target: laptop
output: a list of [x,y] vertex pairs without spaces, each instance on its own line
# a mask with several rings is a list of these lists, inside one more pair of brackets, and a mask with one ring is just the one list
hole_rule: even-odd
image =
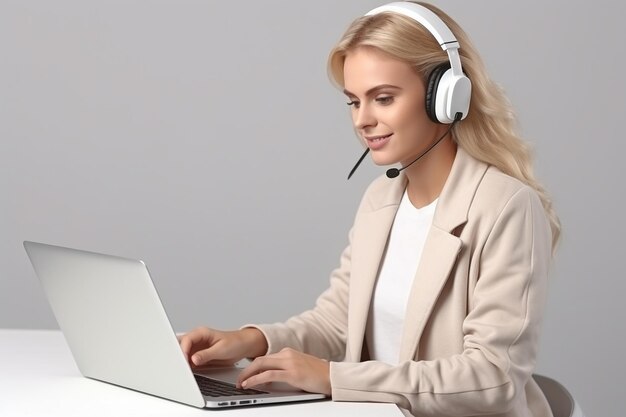
[[105,382],[200,408],[217,408],[324,399],[323,394],[305,392],[283,383],[273,383],[258,389],[236,389],[235,384],[241,367],[211,367],[192,370],[183,353],[144,262],[136,260],[34,242],[25,241],[24,246],[78,367],[85,377]]

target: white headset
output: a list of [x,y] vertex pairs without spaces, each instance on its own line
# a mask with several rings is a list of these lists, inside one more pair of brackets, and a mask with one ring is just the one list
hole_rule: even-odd
[[394,2],[375,8],[364,15],[369,16],[385,12],[397,13],[411,18],[419,23],[429,31],[448,55],[449,63],[443,64],[434,69],[429,76],[426,88],[426,110],[430,118],[436,122],[446,124],[452,123],[456,120],[464,119],[468,113],[471,95],[471,82],[462,70],[461,62],[458,50],[460,46],[456,38],[444,22],[433,12],[424,6],[410,2],[405,1],[401,2]]

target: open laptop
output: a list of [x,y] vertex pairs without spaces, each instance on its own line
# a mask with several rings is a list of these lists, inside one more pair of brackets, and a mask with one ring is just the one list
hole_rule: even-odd
[[322,399],[324,395],[300,391],[289,385],[280,383],[265,385],[260,389],[236,389],[234,384],[241,369],[236,367],[210,368],[192,371],[183,354],[145,264],[141,261],[39,243],[25,241],[24,246],[81,373],[87,377],[197,407],[217,408]]

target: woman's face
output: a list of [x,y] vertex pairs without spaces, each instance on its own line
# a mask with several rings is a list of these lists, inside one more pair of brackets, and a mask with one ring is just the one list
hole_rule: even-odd
[[432,122],[425,111],[425,86],[420,76],[406,63],[396,59],[375,48],[369,47],[359,47],[346,54],[343,70],[345,93],[348,97],[355,129],[365,144],[369,147],[372,158],[377,165],[388,165],[398,163],[407,165],[437,139],[439,132],[445,131],[445,126]]

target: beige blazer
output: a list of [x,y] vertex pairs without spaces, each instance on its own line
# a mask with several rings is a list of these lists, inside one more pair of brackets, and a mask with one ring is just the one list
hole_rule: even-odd
[[440,196],[409,297],[400,352],[399,364],[395,366],[368,360],[365,333],[372,294],[392,223],[406,185],[406,176],[390,179],[382,176],[371,184],[364,195],[350,233],[350,243],[341,256],[340,266],[332,272],[329,287],[318,299],[314,308],[283,323],[256,326],[266,335],[270,353],[289,347],[331,360],[330,373],[333,400],[391,402],[403,408],[406,415],[425,416],[466,416],[487,414],[510,417],[527,416],[551,416],[550,408],[531,375],[535,365],[551,255],[551,235],[550,226],[538,196],[530,187],[490,166],[476,160],[459,148],[449,176]]

